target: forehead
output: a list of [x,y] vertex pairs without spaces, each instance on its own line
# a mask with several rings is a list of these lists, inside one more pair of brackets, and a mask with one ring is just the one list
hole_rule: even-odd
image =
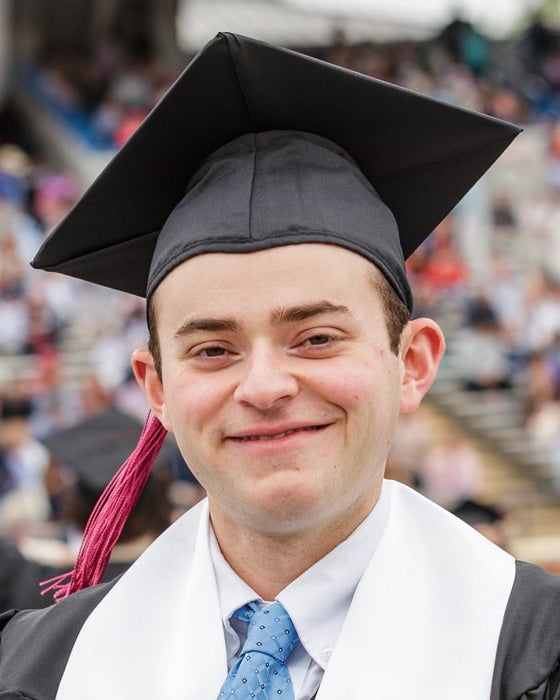
[[352,297],[357,305],[362,298],[364,303],[374,295],[372,281],[381,277],[381,273],[370,261],[351,251],[336,245],[322,244],[299,244],[279,247],[248,253],[213,253],[196,256],[178,265],[160,284],[153,297],[154,307],[158,314],[176,307],[179,300],[182,308],[214,308],[218,311],[225,306],[236,306],[260,304],[278,305],[296,303],[302,297],[331,298]]

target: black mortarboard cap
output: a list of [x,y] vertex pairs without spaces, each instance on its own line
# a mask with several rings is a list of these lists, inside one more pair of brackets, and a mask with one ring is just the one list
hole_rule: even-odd
[[40,249],[32,264],[142,296],[151,294],[161,279],[182,260],[206,252],[246,252],[288,243],[320,242],[340,244],[376,262],[409,308],[412,303],[403,262],[481,176],[520,131],[514,126],[297,53],[233,34],[220,33],[194,59],[133,136],[128,141]]
[[476,501],[470,499],[466,499],[457,504],[451,511],[455,515],[467,523],[472,526],[480,524],[493,524],[504,520],[504,514],[502,510],[495,506]]
[[21,419],[25,419],[30,418],[33,412],[33,403],[31,399],[27,397],[0,397],[0,420]]
[[114,407],[110,407],[83,420],[72,426],[58,430],[43,438],[42,442],[55,460],[74,474],[78,483],[88,491],[98,497],[122,464],[135,448],[142,429],[142,424],[136,419]]

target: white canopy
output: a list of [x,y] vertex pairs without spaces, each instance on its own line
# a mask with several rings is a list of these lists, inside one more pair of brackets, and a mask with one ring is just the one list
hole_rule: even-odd
[[535,9],[542,4],[541,0],[428,0],[424,3],[417,0],[286,0],[291,5],[322,14],[351,16],[357,18],[399,23],[405,19],[406,23],[432,29],[444,26],[456,14],[470,21],[482,30],[496,37],[504,36],[515,29],[528,12]]
[[350,42],[373,40],[379,42],[403,38],[422,39],[432,36],[457,13],[491,35],[497,37],[506,35],[514,29],[530,9],[538,5],[540,0],[430,0],[423,2],[416,0],[180,0],[177,16],[177,37],[180,48],[189,53],[196,52],[219,31],[231,31],[285,46],[324,46],[332,44],[334,33],[341,30]]
[[231,31],[287,47],[310,46],[327,46],[332,44],[334,33],[341,30],[350,41],[362,41],[366,40],[387,41],[403,37],[420,39],[428,36],[433,32],[431,27],[401,19],[382,21],[374,16],[365,17],[342,12],[333,7],[328,11],[305,6],[305,0],[291,2],[287,0],[180,0],[177,16],[177,39],[180,48],[188,53],[196,52],[219,31]]

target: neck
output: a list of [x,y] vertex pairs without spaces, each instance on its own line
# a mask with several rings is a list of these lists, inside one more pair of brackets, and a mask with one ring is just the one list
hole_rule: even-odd
[[343,517],[315,529],[306,529],[300,532],[278,535],[249,528],[239,524],[210,501],[210,509],[212,525],[220,548],[226,560],[239,577],[247,583],[263,600],[273,601],[279,593],[314,564],[325,556],[352,533],[370,513],[379,495],[377,492],[374,500],[356,506],[351,517]]

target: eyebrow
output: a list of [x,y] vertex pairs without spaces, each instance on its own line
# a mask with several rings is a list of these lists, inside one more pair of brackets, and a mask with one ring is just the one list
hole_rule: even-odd
[[338,305],[328,301],[320,301],[303,305],[286,308],[278,308],[272,311],[270,318],[272,325],[277,326],[287,323],[301,321],[320,315],[327,313],[333,313],[342,314],[348,316],[354,316],[349,308],[343,305]]
[[[270,315],[270,323],[276,327],[286,324],[306,320],[313,317],[327,313],[336,313],[351,317],[354,316],[349,308],[343,305],[338,305],[328,301],[321,301],[292,307],[273,309]],[[200,331],[213,332],[237,332],[241,331],[241,325],[234,319],[230,317],[218,318],[209,317],[189,320],[182,324],[174,334],[177,339]]]
[[240,326],[238,322],[231,318],[206,318],[194,319],[184,322],[174,334],[174,338],[180,338],[200,331],[213,332],[222,331],[235,332],[240,330]]

